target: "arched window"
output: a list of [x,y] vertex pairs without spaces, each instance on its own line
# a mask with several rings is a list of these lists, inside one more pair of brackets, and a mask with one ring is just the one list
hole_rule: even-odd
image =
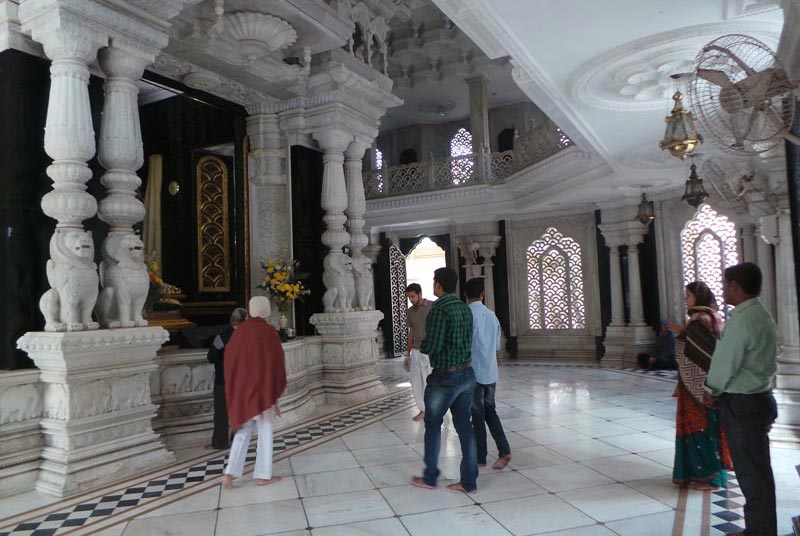
[[725,268],[739,263],[739,256],[736,232],[736,225],[725,216],[719,214],[705,203],[697,211],[693,219],[687,223],[681,233],[681,244],[683,259],[684,285],[697,281],[704,281],[715,295],[720,309],[727,312],[728,308],[723,299],[723,276]]
[[450,142],[450,147],[452,183],[457,186],[466,183],[472,179],[474,171],[474,163],[471,156],[473,152],[472,136],[470,132],[462,127],[455,133]]
[[578,243],[570,237],[566,237],[552,226],[546,230],[540,239],[534,241],[527,249],[527,269],[529,325],[531,329],[565,330],[586,328],[581,249]]

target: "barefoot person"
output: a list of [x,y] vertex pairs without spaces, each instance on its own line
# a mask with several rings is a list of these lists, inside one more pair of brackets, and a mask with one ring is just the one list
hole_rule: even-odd
[[496,470],[504,469],[511,459],[511,450],[495,407],[495,388],[499,377],[497,363],[497,353],[500,349],[502,332],[498,319],[492,311],[483,304],[484,294],[484,279],[474,278],[466,282],[464,289],[473,318],[473,324],[471,354],[472,365],[475,372],[476,386],[472,401],[472,422],[476,440],[477,454],[477,462],[479,466],[486,466],[487,450],[486,427],[488,427],[498,449],[498,458],[492,467]]
[[408,353],[404,365],[406,370],[410,372],[410,381],[414,397],[420,412],[412,418],[415,422],[423,419],[425,414],[424,396],[427,378],[432,371],[428,355],[420,353],[420,346],[425,338],[425,328],[426,320],[433,303],[423,298],[421,286],[417,283],[411,283],[405,290],[406,295],[412,304],[407,313],[407,322],[409,330],[408,341]]
[[775,484],[771,463],[768,433],[777,416],[776,401],[772,393],[777,367],[777,328],[770,314],[759,300],[762,283],[762,273],[757,265],[747,262],[726,268],[724,275],[724,294],[726,302],[735,307],[713,355],[709,372],[705,382],[706,402],[711,406],[718,400],[721,424],[728,438],[738,481],[745,500],[744,510],[745,530],[739,534],[751,536],[775,536],[777,532],[776,497]]
[[471,405],[475,384],[475,375],[470,363],[470,354],[472,338],[472,315],[468,306],[455,296],[458,274],[451,268],[439,268],[434,273],[434,294],[438,297],[426,321],[426,337],[419,350],[429,355],[433,371],[429,376],[425,392],[424,472],[422,477],[416,476],[412,478],[412,485],[429,489],[436,487],[439,474],[438,461],[441,445],[441,431],[444,415],[449,410],[460,441],[462,456],[459,482],[448,485],[448,489],[473,493],[478,489],[476,483],[478,472],[474,434],[471,422]]
[[228,412],[231,428],[236,431],[230,451],[228,464],[224,470],[223,486],[229,489],[233,487],[233,478],[241,478],[253,429],[257,427],[258,435],[255,465],[253,476],[259,486],[274,483],[281,479],[272,475],[273,433],[272,422],[275,417],[280,416],[278,401],[287,384],[283,351],[277,331],[264,320],[270,315],[270,302],[265,296],[252,297],[249,303],[250,318],[238,327],[225,349],[225,383]]

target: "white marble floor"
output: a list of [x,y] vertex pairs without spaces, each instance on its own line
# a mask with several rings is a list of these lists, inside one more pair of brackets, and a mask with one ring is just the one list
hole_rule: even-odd
[[[642,536],[722,534],[731,528],[716,529],[727,519],[713,514],[724,509],[712,505],[722,497],[692,491],[682,493],[671,482],[674,433],[673,381],[593,368],[503,365],[497,393],[499,412],[514,452],[510,466],[499,472],[482,468],[475,496],[443,489],[423,490],[408,485],[411,476],[422,472],[423,424],[410,421],[414,408],[394,414],[276,463],[275,473],[284,479],[278,484],[257,488],[249,477],[237,482],[235,490],[223,490],[218,484],[153,511],[133,515],[96,535],[259,536],[268,534],[317,536],[352,535],[481,535]],[[800,481],[793,467],[800,461],[800,451],[772,448],[778,490],[780,534],[791,533],[791,516],[800,514]],[[457,479],[460,456],[457,436],[448,418],[445,425],[440,466],[446,479]]]

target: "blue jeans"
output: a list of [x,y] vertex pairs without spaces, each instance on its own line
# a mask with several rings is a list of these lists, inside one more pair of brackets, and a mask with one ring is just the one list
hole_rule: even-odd
[[472,401],[472,421],[476,439],[477,453],[477,460],[479,464],[486,464],[487,450],[486,427],[488,427],[498,449],[498,458],[512,454],[499,417],[496,412],[495,399],[495,392],[496,384],[477,384]]
[[424,457],[425,467],[423,478],[426,484],[435,486],[440,472],[437,467],[440,450],[441,430],[444,416],[449,408],[461,444],[462,458],[460,469],[460,482],[465,491],[475,490],[478,473],[475,438],[471,421],[471,406],[473,393],[476,385],[474,371],[470,368],[451,372],[435,369],[428,377],[424,396],[425,406],[425,453]]

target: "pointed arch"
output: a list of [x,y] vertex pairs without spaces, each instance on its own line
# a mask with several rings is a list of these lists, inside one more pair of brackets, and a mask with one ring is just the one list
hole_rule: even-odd
[[728,307],[724,302],[723,293],[723,277],[725,268],[739,263],[739,252],[736,225],[725,216],[718,213],[707,204],[703,204],[698,209],[693,218],[687,222],[680,234],[684,285],[697,281],[704,281],[716,296],[719,307],[727,313]]

